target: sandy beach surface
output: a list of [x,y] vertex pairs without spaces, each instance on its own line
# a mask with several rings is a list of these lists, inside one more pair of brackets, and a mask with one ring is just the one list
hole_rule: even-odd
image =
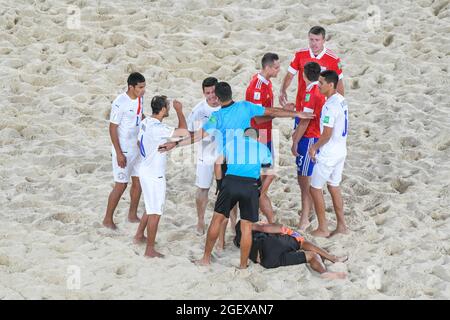
[[[448,0],[384,1],[373,7],[368,1],[335,0],[326,4],[301,0],[259,1],[204,0],[182,1],[10,1],[0,0],[0,95],[2,100],[0,128],[0,299],[450,299],[450,99],[447,91],[450,86],[450,9]],[[330,239],[314,239],[306,233],[306,237],[335,254],[349,254],[348,262],[328,265],[331,270],[349,272],[346,280],[325,281],[304,265],[269,269],[253,264],[245,271],[238,270],[239,250],[232,245],[233,232],[228,232],[226,251],[215,255],[211,267],[198,267],[190,261],[202,256],[205,238],[196,234],[195,185],[195,167],[189,149],[178,149],[170,155],[167,174],[168,188],[166,206],[157,237],[157,247],[167,258],[150,260],[143,257],[145,246],[132,244],[137,225],[126,222],[129,200],[128,192],[121,201],[114,217],[120,231],[111,231],[101,226],[108,195],[113,185],[108,127],[111,101],[125,89],[127,75],[135,70],[143,73],[147,80],[145,107],[148,115],[152,95],[163,94],[182,100],[186,115],[202,97],[201,81],[209,75],[232,84],[235,100],[242,99],[251,76],[259,70],[261,56],[268,51],[279,53],[283,70],[273,82],[276,102],[282,79],[296,48],[307,47],[307,32],[312,25],[321,25],[327,29],[327,46],[342,58],[350,119],[347,160],[342,184],[346,218],[352,233]],[[270,194],[279,222],[294,227],[298,221],[300,194],[296,179],[295,161],[290,151],[293,120],[278,119],[273,121],[280,141],[278,177],[271,187]],[[335,219],[330,198],[326,192],[327,216],[334,228]],[[212,214],[214,201],[213,186],[207,211],[207,222]],[[297,84],[290,86],[288,97],[293,102]],[[176,117],[173,113],[166,123],[176,126]],[[145,212],[142,198],[138,214]]]

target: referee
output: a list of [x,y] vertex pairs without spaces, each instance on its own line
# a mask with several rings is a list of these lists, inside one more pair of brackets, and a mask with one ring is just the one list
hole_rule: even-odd
[[[258,180],[261,174],[261,167],[270,167],[272,164],[272,158],[271,153],[265,144],[258,142],[258,131],[250,127],[242,131],[236,131],[235,135],[233,140],[227,142],[216,163],[216,169],[225,160],[227,164],[227,168],[225,176],[219,186],[219,194],[215,204],[214,213],[208,230],[204,254],[202,259],[197,262],[201,265],[209,265],[211,261],[211,256],[212,250],[219,235],[221,225],[224,220],[229,218],[230,211],[238,202],[239,204],[241,223],[241,236],[240,247],[241,251],[240,268],[245,269],[248,265],[248,259],[252,242],[252,224],[258,221],[259,213],[259,195],[260,193]],[[220,176],[222,174],[219,168]]]

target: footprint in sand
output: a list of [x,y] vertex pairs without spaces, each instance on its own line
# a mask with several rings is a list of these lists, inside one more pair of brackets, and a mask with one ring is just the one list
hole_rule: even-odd
[[409,147],[414,148],[420,145],[420,141],[414,137],[408,136],[410,137],[401,137],[399,141],[401,146],[404,147],[408,148]]
[[386,47],[387,47],[392,44],[392,43],[394,39],[394,35],[393,34],[389,34],[391,35],[386,36],[383,41],[383,45]]
[[414,183],[406,180],[400,179],[402,178],[397,177],[391,182],[391,186],[397,191],[401,194],[405,193],[410,186],[414,185]]

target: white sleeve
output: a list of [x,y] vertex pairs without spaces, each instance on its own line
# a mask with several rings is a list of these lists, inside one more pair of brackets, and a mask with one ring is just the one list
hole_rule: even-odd
[[110,121],[112,123],[119,125],[121,122],[123,115],[123,109],[121,105],[116,101],[114,101],[111,106]]
[[292,75],[296,75],[298,72],[299,71],[293,68],[294,67],[289,66],[288,68],[288,72],[292,74]]
[[327,108],[326,108],[322,110],[323,114],[323,118],[322,122],[324,126],[333,128],[334,126],[336,118],[336,117],[335,113]]
[[162,129],[158,130],[159,138],[168,138],[172,137],[173,134],[175,130],[175,128],[168,126],[164,124],[161,124],[161,128]]
[[193,132],[195,131],[195,110],[194,108],[188,117],[187,122],[187,127],[188,131]]

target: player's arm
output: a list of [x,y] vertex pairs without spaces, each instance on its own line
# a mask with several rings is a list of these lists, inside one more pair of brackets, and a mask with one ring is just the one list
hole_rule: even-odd
[[255,231],[266,233],[279,234],[281,234],[282,228],[283,227],[281,224],[269,223],[261,224],[257,223],[253,223],[252,226],[252,230]]
[[126,163],[126,158],[121,149],[119,139],[118,133],[118,129],[123,113],[119,104],[113,104],[111,113],[110,117],[110,121],[109,130],[111,141],[116,152],[118,166],[125,169]]
[[291,151],[294,156],[299,156],[297,152],[297,147],[300,140],[303,136],[309,124],[310,120],[311,119],[300,119],[300,121],[292,136],[292,144]]
[[290,85],[295,74],[293,74],[289,71],[288,71],[285,76],[283,80],[282,85],[280,90],[279,99],[281,106],[285,107],[287,103],[287,90]]
[[344,88],[343,76],[342,63],[340,59],[338,58],[334,67],[337,74],[338,74],[339,78],[339,80],[336,88],[338,93],[344,96],[345,91]]
[[283,108],[265,108],[264,116],[269,116],[275,118],[293,118],[298,117],[301,119],[312,119],[316,116],[312,113],[304,112],[300,112],[282,109]]
[[345,93],[344,88],[343,78],[339,80],[336,88],[338,93],[342,95],[343,97]]
[[[192,134],[191,134],[185,129],[182,130],[184,131],[178,131],[181,133],[188,133],[186,134],[180,134],[185,137],[184,138],[178,141],[174,142],[167,142],[159,146],[158,149],[161,152],[166,152],[178,146],[179,147],[189,145],[197,142],[200,141],[207,136],[208,136],[208,133],[201,128],[197,131]],[[178,129],[177,129],[173,132],[175,133]]]
[[221,155],[216,159],[214,166],[214,172],[216,180],[220,180],[223,178],[222,165],[224,162],[224,157],[225,156]]

